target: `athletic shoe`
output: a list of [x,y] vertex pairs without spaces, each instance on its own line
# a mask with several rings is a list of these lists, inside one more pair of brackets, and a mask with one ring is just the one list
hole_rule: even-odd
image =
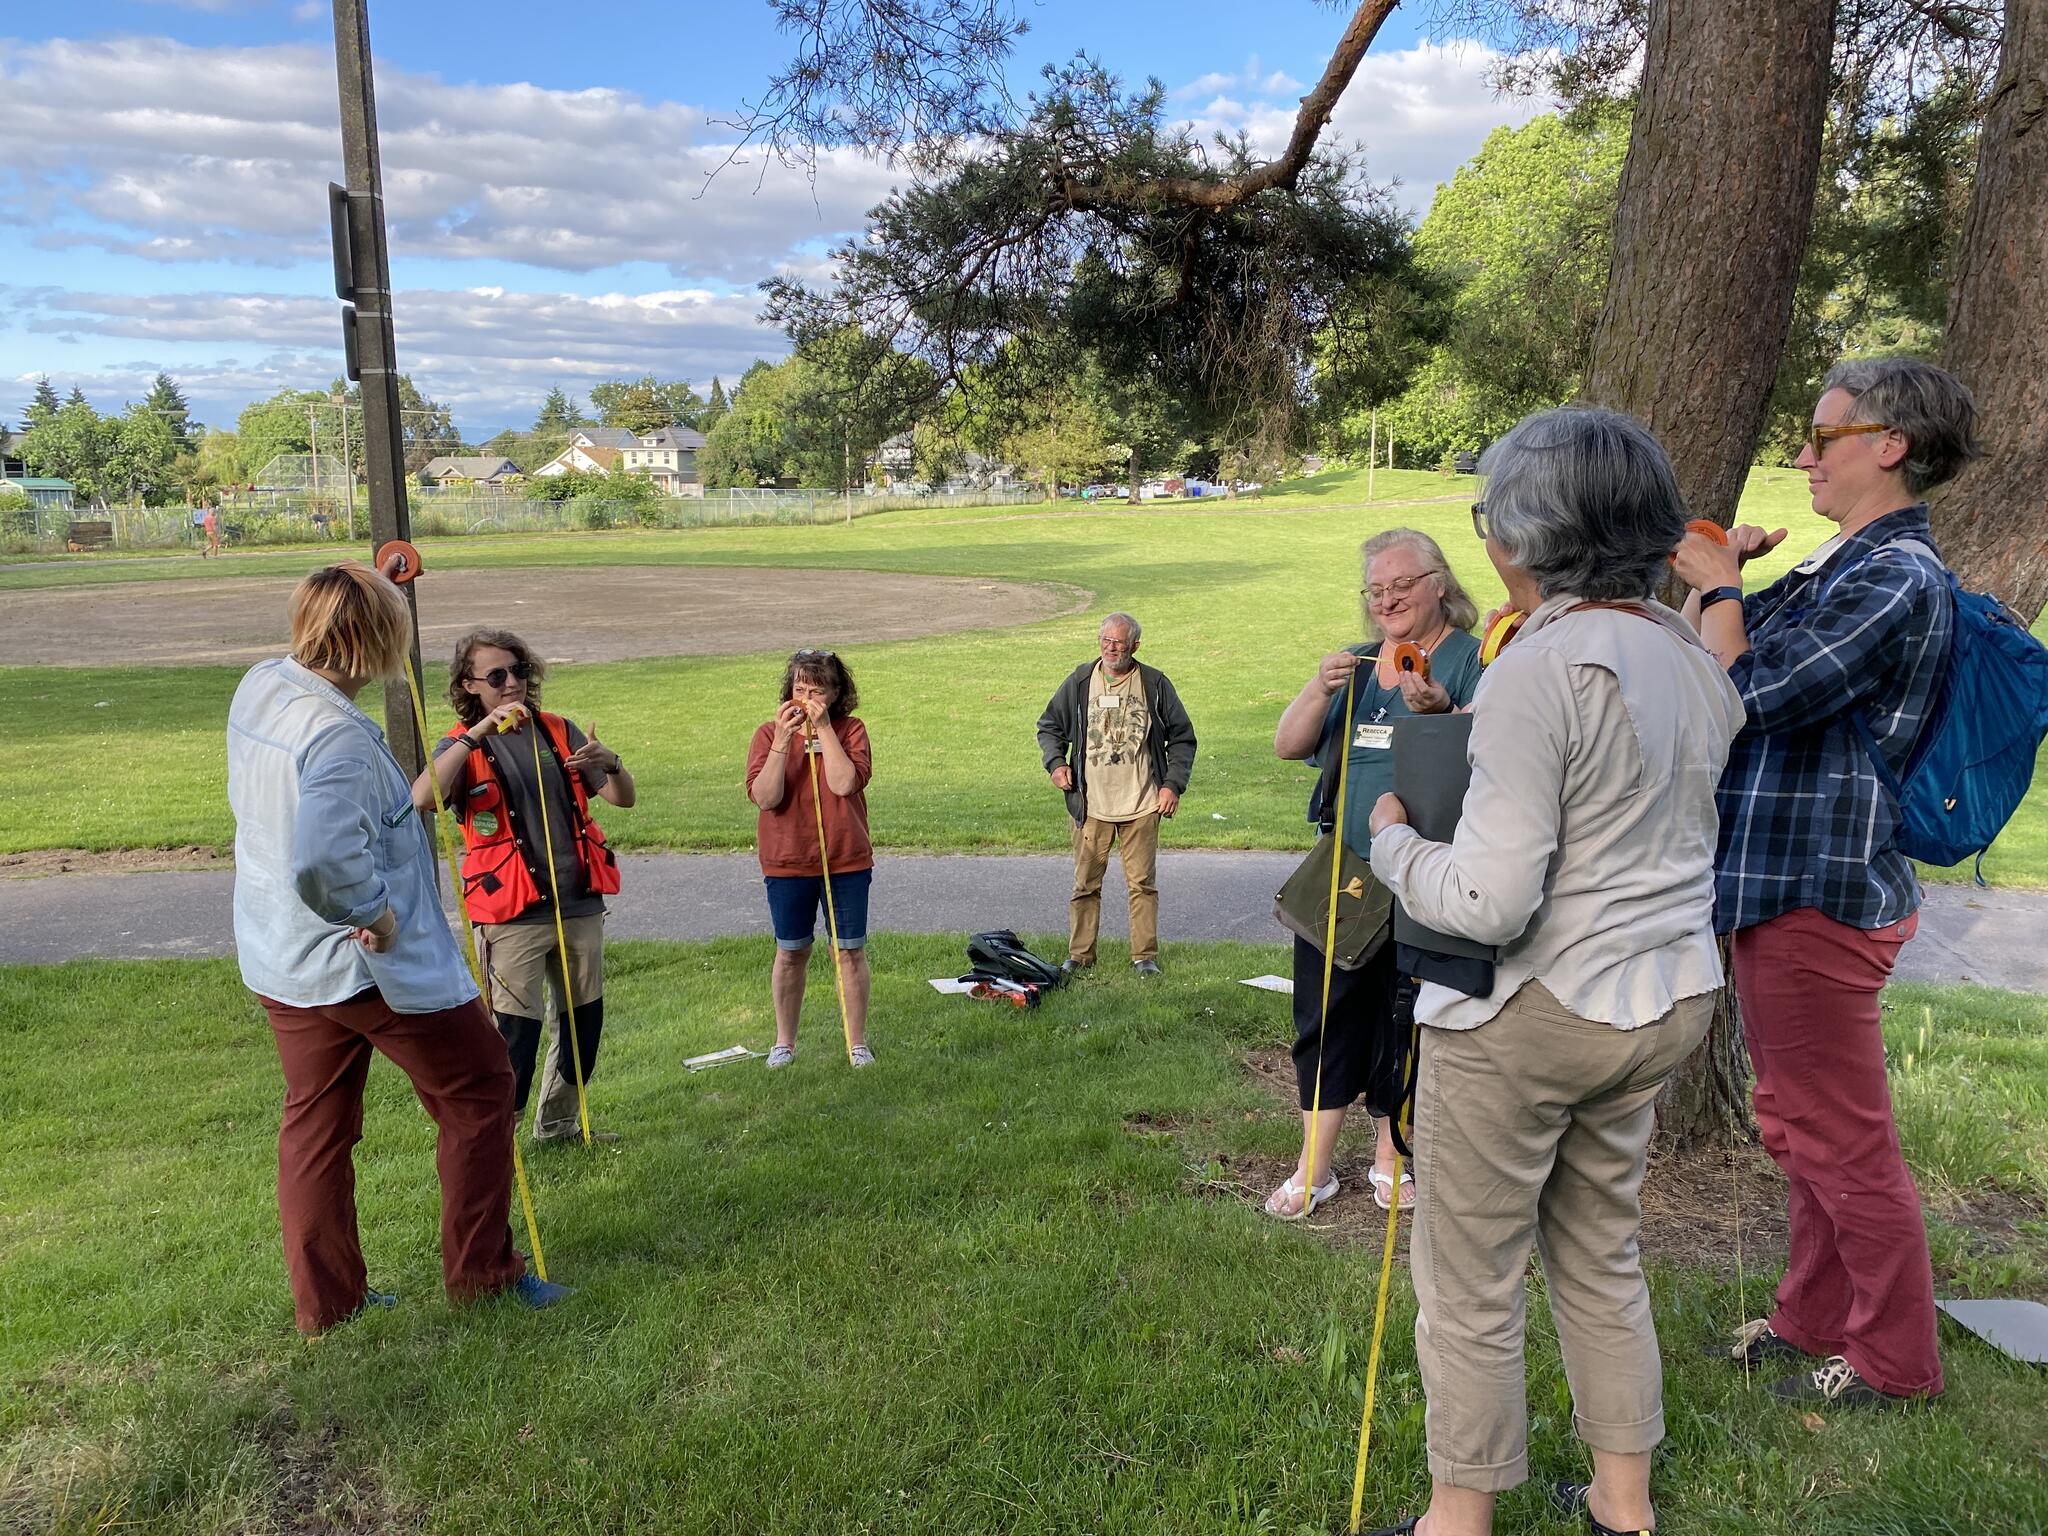
[[1605,1525],[1594,1516],[1590,1508],[1591,1485],[1564,1481],[1552,1483],[1550,1494],[1552,1504],[1561,1514],[1581,1513],[1592,1536],[1652,1536],[1652,1531],[1642,1528],[1616,1528]]
[[574,1295],[575,1289],[543,1280],[530,1271],[521,1275],[510,1289],[513,1296],[521,1305],[536,1310],[549,1308]]
[[777,1044],[773,1047],[767,1058],[766,1065],[768,1069],[773,1070],[785,1067],[794,1061],[795,1054],[794,1047]]
[[871,1049],[865,1043],[852,1047],[850,1054],[850,1065],[855,1068],[861,1068],[873,1065],[876,1059]]
[[1141,976],[1156,976],[1162,974],[1161,969],[1155,960],[1148,959],[1134,962],[1133,967],[1134,972]]
[[1704,1352],[1708,1358],[1728,1361],[1754,1369],[1776,1361],[1788,1361],[1809,1358],[1804,1352],[1776,1333],[1767,1319],[1755,1319],[1746,1322],[1736,1329],[1730,1342],[1713,1341],[1706,1346]]
[[1881,1409],[1899,1407],[1926,1398],[1887,1393],[1871,1385],[1841,1356],[1832,1356],[1817,1369],[1771,1384],[1767,1390],[1781,1401],[1806,1405]]

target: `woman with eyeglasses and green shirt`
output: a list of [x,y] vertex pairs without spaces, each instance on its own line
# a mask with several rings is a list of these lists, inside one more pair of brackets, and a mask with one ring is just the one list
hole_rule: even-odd
[[[535,1121],[535,1139],[553,1143],[581,1138],[577,1075],[587,1084],[596,1066],[602,1029],[604,896],[619,891],[618,865],[588,807],[592,795],[622,809],[635,804],[635,782],[616,752],[569,720],[538,708],[545,666],[524,641],[508,631],[477,628],[457,641],[446,695],[459,720],[435,745],[433,766],[415,780],[414,801],[423,813],[434,810],[435,791],[427,772],[438,777],[440,796],[464,837],[460,889],[488,968],[493,1015],[512,1059],[519,1111],[527,1102],[552,992],[558,1021],[554,1049],[547,1058]],[[575,1040],[561,1022],[573,1002]],[[593,1139],[616,1140],[615,1132],[592,1130]],[[564,969],[573,1000],[564,996]]]
[[[1341,744],[1347,683],[1357,680],[1345,794],[1345,844],[1362,858],[1371,855],[1367,821],[1375,800],[1393,786],[1392,722],[1409,715],[1448,712],[1469,702],[1480,678],[1478,643],[1469,632],[1478,613],[1433,539],[1417,530],[1398,528],[1379,533],[1361,547],[1365,583],[1360,590],[1368,641],[1322,656],[1315,673],[1281,717],[1274,741],[1276,756],[1326,767]],[[1299,936],[1294,943],[1294,1058],[1303,1124],[1302,1153],[1295,1172],[1266,1200],[1267,1213],[1289,1221],[1306,1214],[1310,1189],[1317,1207],[1336,1196],[1340,1185],[1332,1170],[1332,1148],[1352,1103],[1362,1096],[1377,1130],[1374,1163],[1368,1175],[1377,1204],[1413,1205],[1414,1185],[1406,1172],[1394,1186],[1395,1148],[1388,1121],[1404,1086],[1408,1035],[1406,982],[1396,972],[1391,940],[1357,971],[1333,970],[1326,1038],[1322,1020],[1322,954]],[[1427,671],[1397,668],[1393,651],[1404,643],[1418,648],[1428,660]],[[1327,828],[1334,822],[1335,807],[1314,804],[1309,814]],[[1314,1118],[1315,1167],[1309,1168],[1310,1119]],[[1315,1112],[1318,1064],[1321,1072],[1320,1115]]]
[[766,1066],[777,1070],[793,1062],[808,965],[830,880],[830,919],[836,927],[837,961],[845,1003],[850,1065],[865,1068],[876,1059],[865,1038],[871,978],[866,953],[869,890],[873,863],[864,792],[873,770],[866,726],[855,715],[858,692],[846,664],[830,650],[795,651],[784,668],[778,710],[753,735],[746,764],[745,789],[758,810],[757,843],[776,945],[770,979],[777,1035]]

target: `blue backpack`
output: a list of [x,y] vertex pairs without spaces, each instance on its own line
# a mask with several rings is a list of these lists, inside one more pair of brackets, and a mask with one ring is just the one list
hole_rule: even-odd
[[[1975,879],[1982,886],[1982,855],[2016,811],[2029,790],[2041,741],[2048,735],[2048,651],[2011,610],[1992,596],[1966,591],[1943,564],[1954,607],[1953,640],[1945,674],[1932,711],[1900,777],[1892,772],[1861,709],[1850,714],[1851,720],[1877,772],[1900,806],[1899,849],[1911,858],[1930,865],[1950,866],[1976,855]],[[1918,538],[1893,541],[1939,558]]]

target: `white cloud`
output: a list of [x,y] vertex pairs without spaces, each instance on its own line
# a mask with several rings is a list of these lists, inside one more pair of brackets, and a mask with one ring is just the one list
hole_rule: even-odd
[[[1399,52],[1366,55],[1332,115],[1329,142],[1363,142],[1370,175],[1377,181],[1398,180],[1401,205],[1418,212],[1426,209],[1436,187],[1476,152],[1493,128],[1527,121],[1551,108],[1545,101],[1497,95],[1484,76],[1500,56],[1484,45],[1469,41],[1446,44],[1426,42]],[[1298,104],[1256,100],[1263,92],[1247,91],[1240,76],[1238,95],[1214,98],[1190,119],[1200,135],[1245,132],[1262,152],[1278,153],[1292,130]],[[1206,75],[1195,87],[1218,78]]]
[[[825,157],[817,180],[754,155],[727,166],[731,137],[699,108],[608,89],[560,90],[525,84],[462,85],[380,64],[377,111],[394,257],[490,258],[582,272],[636,260],[663,263],[678,275],[753,280],[798,242],[854,230],[890,185],[886,170],[845,150]],[[332,55],[320,47],[194,48],[159,38],[0,44],[0,217],[39,227],[44,246],[90,245],[158,261],[225,260],[265,265],[320,259],[326,247],[325,183],[339,174],[339,134]]]
[[1301,95],[1307,88],[1283,71],[1263,71],[1257,55],[1251,55],[1241,70],[1236,72],[1208,72],[1185,84],[1173,89],[1169,94],[1172,99],[1178,100],[1235,91],[1261,96]]
[[[488,288],[398,291],[394,296],[399,363],[429,396],[453,406],[459,424],[483,436],[505,423],[525,425],[552,384],[580,394],[600,380],[649,373],[706,384],[716,374],[730,384],[756,357],[785,355],[785,338],[757,324],[757,296],[692,289],[584,296]],[[193,396],[203,418],[228,423],[246,401],[282,388],[318,386],[341,373],[339,306],[330,298],[259,293],[126,294],[0,287],[0,315],[34,335],[56,338],[79,335],[133,342],[146,360],[195,346],[262,359],[247,365],[232,355],[197,367],[149,360],[76,377],[102,410],[141,394],[159,366],[174,374]]]

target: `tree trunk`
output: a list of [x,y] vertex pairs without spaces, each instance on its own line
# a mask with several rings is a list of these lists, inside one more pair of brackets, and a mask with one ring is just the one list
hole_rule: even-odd
[[2007,0],[1999,79],[1983,122],[1971,205],[1960,244],[1942,361],[1975,393],[1985,457],[1933,498],[1933,524],[1943,555],[1968,587],[1992,591],[2031,623],[2048,603],[2048,0]]
[[[1744,486],[1787,336],[1797,277],[1811,224],[1829,87],[1835,0],[1653,0],[1642,81],[1619,193],[1613,256],[1603,310],[1594,337],[1583,398],[1633,414],[1656,431],[1672,460],[1690,514],[1729,525]],[[1708,1040],[1659,1096],[1659,1129],[1681,1145],[1748,1132],[1747,1059],[1731,986],[1723,991]]]

